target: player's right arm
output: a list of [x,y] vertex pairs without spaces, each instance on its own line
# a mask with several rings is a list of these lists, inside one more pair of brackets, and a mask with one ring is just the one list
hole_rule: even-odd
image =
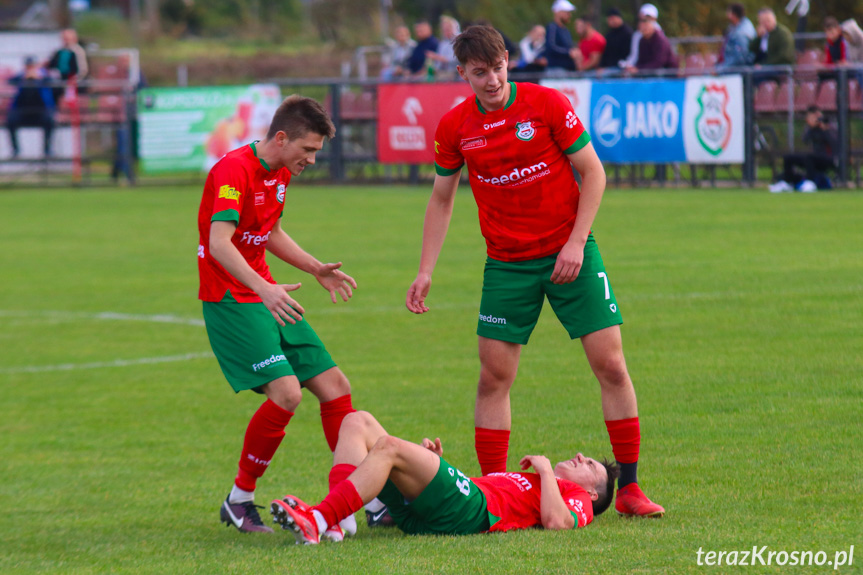
[[408,290],[406,298],[406,307],[413,313],[420,314],[430,310],[424,303],[431,286],[431,278],[443,245],[451,218],[460,172],[449,175],[436,175],[432,193],[426,212],[424,222],[421,258],[418,272],[416,278]]
[[271,284],[262,278],[249,264],[231,241],[237,227],[237,223],[232,221],[222,221],[218,220],[211,222],[209,246],[210,253],[217,262],[236,279],[258,294],[264,304],[279,324],[284,326],[286,322],[293,324],[302,320],[303,309],[287,292],[299,289],[301,284]]

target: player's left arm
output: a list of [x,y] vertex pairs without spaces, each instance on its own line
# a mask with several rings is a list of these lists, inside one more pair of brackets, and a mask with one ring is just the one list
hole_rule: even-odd
[[273,228],[266,246],[268,251],[285,262],[315,277],[318,282],[330,293],[332,302],[337,303],[337,294],[345,301],[352,297],[353,289],[357,289],[357,283],[353,278],[340,270],[342,263],[323,263],[301,248],[281,227],[281,217]]
[[559,253],[551,278],[552,282],[556,284],[570,283],[576,279],[582,266],[584,248],[603,196],[606,185],[606,176],[603,165],[597,155],[592,143],[588,142],[584,147],[568,155],[569,160],[581,176],[582,180],[578,208],[574,227],[568,240]]
[[531,467],[539,474],[541,483],[540,510],[541,520],[543,528],[552,530],[571,529],[575,526],[575,519],[564,501],[550,462],[545,456],[537,455],[526,455],[520,462],[521,469],[525,470]]

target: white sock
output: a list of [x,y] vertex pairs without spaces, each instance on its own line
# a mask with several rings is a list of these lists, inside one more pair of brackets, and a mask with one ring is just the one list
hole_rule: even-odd
[[347,517],[339,522],[339,526],[344,530],[347,535],[352,536],[356,534],[357,530],[357,524],[355,516],[352,514]]
[[254,499],[254,491],[245,491],[234,485],[229,495],[228,501],[232,504],[235,504],[253,501]]
[[314,518],[315,518],[319,534],[323,534],[328,528],[328,525],[321,512],[316,509],[315,508],[312,512]]
[[376,497],[364,505],[366,510],[372,513],[376,513],[386,507],[385,504],[378,499]]

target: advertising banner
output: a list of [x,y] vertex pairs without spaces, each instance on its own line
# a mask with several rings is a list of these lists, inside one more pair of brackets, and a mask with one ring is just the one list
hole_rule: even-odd
[[434,134],[440,120],[445,113],[466,99],[475,97],[469,85],[463,81],[458,83],[412,84],[381,84],[378,90],[378,126],[377,130],[378,160],[382,163],[433,164],[434,160]]
[[591,112],[591,137],[595,148],[601,160],[616,163],[657,162],[659,163],[685,161],[685,151],[681,126],[685,80],[648,81],[624,80],[610,82],[606,81],[594,82],[592,89]]
[[709,76],[667,80],[619,80],[603,81],[581,80],[544,80],[542,84],[559,90],[570,99],[579,117],[589,131],[595,149],[602,161],[618,163],[664,163],[668,162],[715,163],[744,163],[743,125],[744,121],[743,84],[741,75]]
[[282,101],[280,89],[275,85],[254,85],[248,86],[173,88],[155,88],[141,90],[138,96],[138,114],[140,125],[140,147],[141,169],[146,173],[159,173],[196,170],[207,171],[226,153],[252,141],[264,139],[274,113]]
[[686,84],[685,102],[683,124],[683,132],[687,161],[694,163],[743,163],[745,158],[744,139],[744,120],[743,83],[741,75],[712,77],[711,76],[687,78]]

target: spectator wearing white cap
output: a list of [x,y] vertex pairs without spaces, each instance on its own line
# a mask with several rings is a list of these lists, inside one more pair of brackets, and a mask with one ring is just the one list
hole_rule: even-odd
[[554,74],[563,71],[575,71],[575,63],[569,54],[574,46],[571,33],[568,27],[572,14],[576,9],[574,5],[567,0],[556,0],[552,6],[553,20],[546,26],[546,43],[545,54],[547,62],[547,69]]
[[[619,66],[625,69],[635,67],[638,59],[639,44],[643,36],[640,28],[634,32],[632,36],[629,56],[626,59],[619,62]],[[644,17],[648,17],[653,19],[655,28],[661,31],[663,29],[657,21],[658,17],[658,10],[656,6],[650,3],[646,3],[641,6],[638,15],[639,20]]]

